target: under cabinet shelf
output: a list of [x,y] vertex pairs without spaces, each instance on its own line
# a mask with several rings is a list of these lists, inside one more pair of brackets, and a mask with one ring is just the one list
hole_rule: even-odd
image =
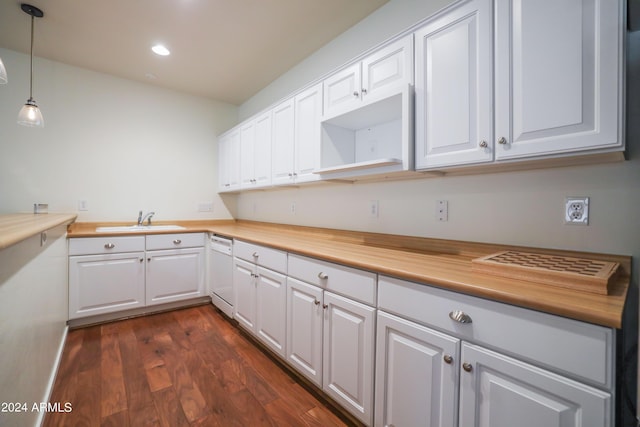
[[381,173],[391,173],[413,171],[413,87],[408,84],[403,88],[388,92],[385,96],[380,96],[363,103],[354,109],[340,114],[325,116],[321,123],[321,150],[320,167],[313,172],[320,175],[322,179],[345,178],[374,176]]
[[321,174],[335,172],[340,172],[367,169],[375,167],[393,166],[402,164],[402,160],[395,158],[387,158],[383,159],[380,159],[347,164],[331,167],[324,168],[315,170],[314,173]]

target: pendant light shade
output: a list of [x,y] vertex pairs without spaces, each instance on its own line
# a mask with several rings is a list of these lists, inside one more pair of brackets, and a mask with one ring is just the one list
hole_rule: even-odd
[[0,59],[0,84],[6,84],[8,81],[7,73],[4,65],[1,58]]
[[42,114],[40,110],[33,99],[31,97],[21,109],[18,115],[18,124],[29,127],[44,127],[44,122]]
[[21,9],[26,13],[31,16],[31,37],[30,60],[30,94],[29,98],[18,114],[18,118],[17,123],[24,126],[33,127],[44,127],[44,122],[43,117],[33,97],[33,56],[34,34],[34,23],[35,17],[43,17],[44,13],[36,7],[26,4],[21,4]]

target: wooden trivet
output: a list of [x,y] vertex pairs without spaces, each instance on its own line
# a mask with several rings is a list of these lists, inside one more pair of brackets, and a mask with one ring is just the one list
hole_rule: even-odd
[[478,258],[472,260],[472,270],[489,274],[583,291],[599,294],[607,295],[609,287],[619,268],[619,263],[571,257],[515,251],[505,251]]

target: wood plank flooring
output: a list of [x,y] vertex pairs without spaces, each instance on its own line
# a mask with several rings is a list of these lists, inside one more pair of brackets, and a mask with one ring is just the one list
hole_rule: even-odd
[[72,412],[47,414],[43,426],[165,426],[169,427],[192,426],[343,426],[347,424],[256,346],[210,304],[69,331],[50,402],[72,403]]

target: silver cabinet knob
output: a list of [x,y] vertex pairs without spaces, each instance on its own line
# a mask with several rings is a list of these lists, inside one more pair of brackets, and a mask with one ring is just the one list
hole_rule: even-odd
[[115,248],[115,244],[111,243],[108,243],[104,245],[104,248],[107,249],[111,249]]
[[255,252],[251,255],[255,258],[258,258],[259,256],[258,252]]
[[177,245],[181,244],[181,240],[180,239],[177,239],[173,240],[173,242],[176,246]]
[[366,88],[362,88],[361,92],[363,93],[361,94],[367,94],[367,90]]
[[327,309],[328,307],[328,305],[327,304],[323,304],[323,309]]
[[507,144],[507,141],[505,137],[500,137],[498,140],[498,144],[505,145],[503,144]]
[[358,91],[354,91],[353,94],[354,97],[359,97],[359,95],[360,95]]
[[488,147],[488,143],[484,140],[483,140],[479,143],[479,147],[482,148],[486,148]]
[[314,303],[315,305],[319,305],[320,303],[320,301],[319,300],[315,300]]
[[470,363],[466,362],[462,365],[464,371],[469,372],[471,372],[473,369],[472,365]]
[[139,258],[139,262],[141,263],[145,261],[144,260],[143,258]]
[[443,357],[444,362],[447,364],[452,364],[453,360],[453,357],[451,355],[445,354]]
[[453,320],[460,323],[465,324],[472,323],[472,321],[471,317],[462,311],[458,310],[456,310],[449,313],[449,317]]
[[328,279],[329,276],[326,274],[322,272],[320,272],[317,277],[322,280]]

